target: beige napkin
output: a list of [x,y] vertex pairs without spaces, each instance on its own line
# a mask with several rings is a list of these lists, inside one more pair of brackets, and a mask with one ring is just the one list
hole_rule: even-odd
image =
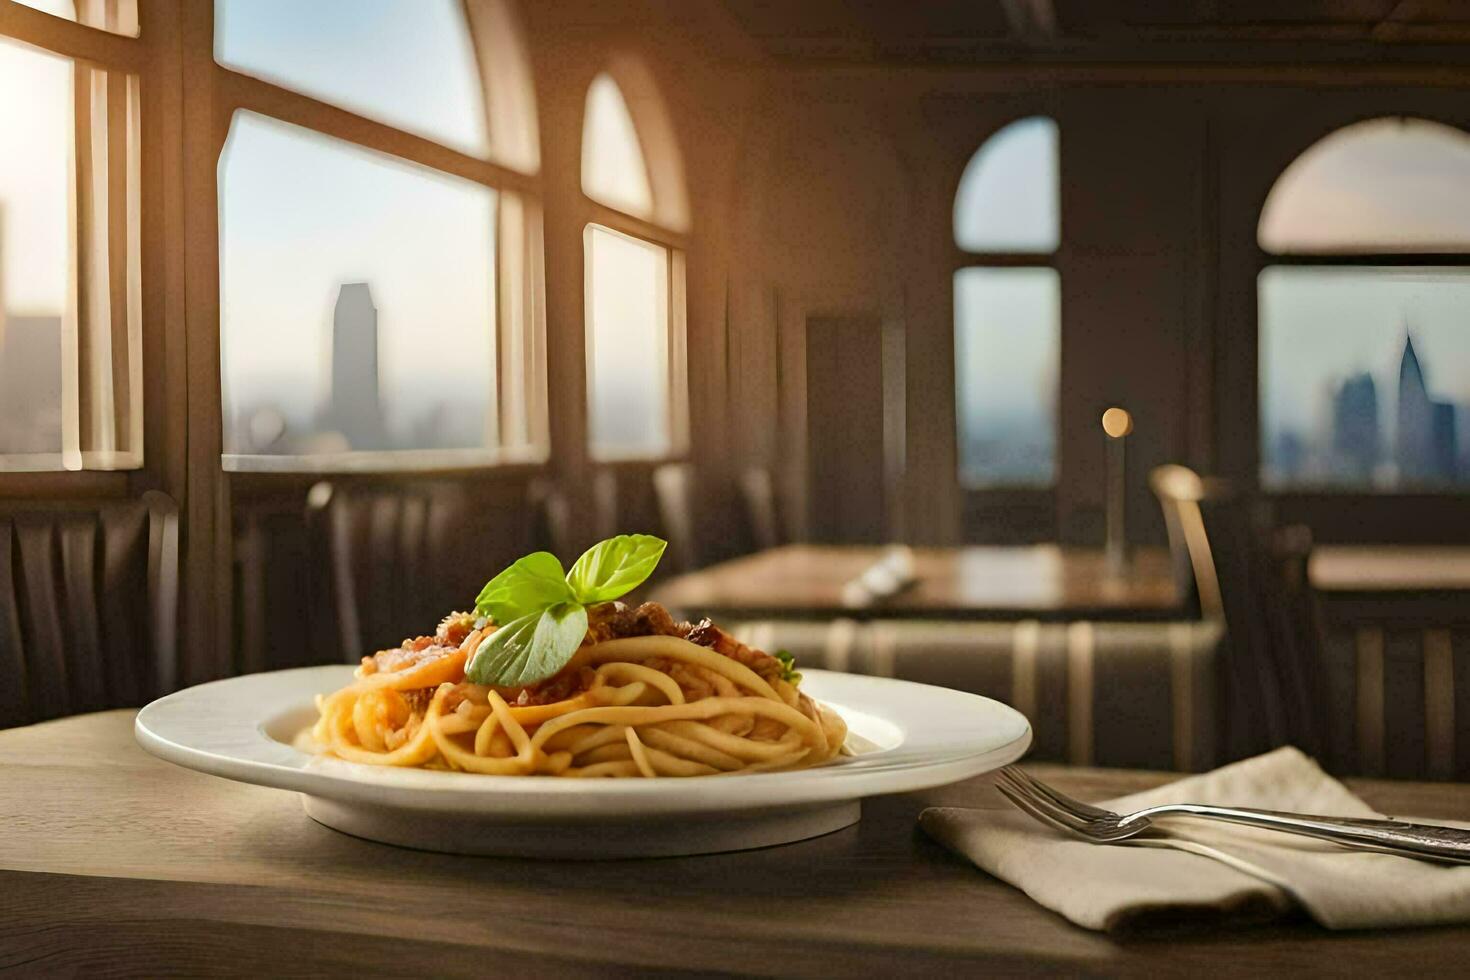
[[[938,807],[922,812],[921,827],[935,839],[1079,925],[1097,930],[1122,930],[1159,921],[1270,917],[1299,905],[1321,925],[1335,929],[1414,926],[1470,921],[1470,866],[1443,866],[1390,855],[1349,851],[1308,838],[1195,819],[1168,820],[1166,838],[1129,841],[1125,846],[1100,846],[1067,837],[1017,811]],[[1123,813],[1159,803],[1191,802],[1353,817],[1380,816],[1298,750],[1286,748],[1104,804]]]

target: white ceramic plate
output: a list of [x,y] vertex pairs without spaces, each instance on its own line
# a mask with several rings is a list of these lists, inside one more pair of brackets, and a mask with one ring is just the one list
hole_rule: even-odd
[[1031,744],[1031,729],[1024,716],[1004,704],[980,696],[898,680],[814,670],[804,672],[803,691],[840,711],[859,753],[807,770],[718,777],[594,780],[485,775],[365,765],[317,757],[294,748],[292,741],[315,720],[314,695],[338,689],[352,680],[352,666],[332,665],[243,676],[189,688],[151,703],[137,715],[136,736],[145,749],[165,760],[217,776],[300,792],[310,817],[355,836],[406,846],[462,853],[598,858],[706,853],[784,843],[830,832],[858,821],[860,798],[944,785],[1000,767],[1020,757]]

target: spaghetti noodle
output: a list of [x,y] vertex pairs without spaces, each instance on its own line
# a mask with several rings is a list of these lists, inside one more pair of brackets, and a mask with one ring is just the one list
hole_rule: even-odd
[[676,624],[662,607],[648,602],[635,610],[616,602],[589,608],[589,632],[571,662],[551,678],[520,688],[500,688],[466,681],[465,663],[494,627],[465,614],[448,617],[433,637],[422,637],[363,660],[353,684],[317,699],[320,717],[312,732],[320,751],[349,761],[378,765],[438,768],[485,774],[578,777],[640,777],[716,775],[801,768],[828,761],[842,750],[847,728],[838,714],[802,693],[786,662],[741,644],[708,622]]

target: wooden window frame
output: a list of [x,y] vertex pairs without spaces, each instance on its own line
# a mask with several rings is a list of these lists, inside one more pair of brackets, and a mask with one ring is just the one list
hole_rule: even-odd
[[[217,454],[232,477],[243,474],[242,487],[268,489],[276,483],[293,487],[302,474],[341,477],[445,476],[545,464],[549,454],[543,236],[544,189],[539,164],[539,147],[533,155],[534,173],[493,159],[478,157],[275,83],[220,65],[214,58],[213,2],[198,18],[208,21],[207,84],[190,93],[203,101],[196,114],[209,116],[209,142],[199,150],[218,164],[236,111],[247,111],[378,154],[477,184],[498,194],[494,235],[497,266],[494,333],[496,370],[494,415],[499,437],[495,447],[473,447],[461,450],[406,450],[354,451],[337,456],[224,454]],[[486,68],[478,62],[486,48],[484,31],[507,28],[504,8],[461,0],[483,86]],[[218,269],[218,227],[212,245],[214,302],[200,305],[198,318],[214,325],[216,420],[211,423],[224,439],[218,352],[220,325]],[[521,213],[520,229],[507,228],[508,201]],[[218,201],[217,172],[208,174],[209,200]],[[520,235],[516,250],[503,247],[512,231]],[[486,127],[492,123],[490,95],[485,93]],[[532,101],[531,139],[540,139]],[[515,393],[510,405],[502,404],[501,391]]]
[[[1058,530],[1056,512],[1062,469],[1060,428],[1062,392],[1057,386],[1054,423],[1055,455],[1051,481],[1037,484],[1005,483],[970,485],[963,480],[959,466],[960,416],[957,386],[952,393],[955,405],[953,478],[959,489],[961,505],[960,522],[963,539],[982,543],[1014,543],[1056,540]],[[1066,226],[1060,199],[1062,158],[1061,147],[1061,126],[1053,110],[1041,109],[1009,115],[984,136],[965,160],[966,165],[994,138],[1013,124],[1036,117],[1048,118],[1057,128],[1058,202],[1058,246],[1050,252],[972,251],[959,246],[953,226],[953,203],[958,197],[961,183],[957,182],[951,197],[949,239],[951,255],[949,288],[950,332],[955,331],[954,284],[956,275],[967,269],[1050,269],[1057,274],[1059,290],[1065,276]],[[1059,296],[1059,333],[1066,312]],[[998,535],[994,529],[1003,524],[1008,530]],[[951,383],[957,385],[957,371]],[[1062,336],[1058,337],[1059,357]]]
[[[1459,524],[1464,503],[1470,500],[1470,482],[1454,487],[1411,487],[1382,490],[1322,485],[1305,485],[1264,488],[1261,483],[1263,453],[1260,426],[1262,392],[1258,383],[1255,389],[1255,453],[1250,482],[1277,503],[1280,513],[1313,525],[1325,524],[1328,539],[1354,536],[1354,529],[1364,524],[1362,507],[1372,510],[1384,502],[1414,503],[1416,511],[1437,515],[1433,523],[1448,526]],[[1470,269],[1470,252],[1306,250],[1274,253],[1260,246],[1259,232],[1261,219],[1270,196],[1269,191],[1256,215],[1254,243],[1253,290],[1256,335],[1254,372],[1259,376],[1261,315],[1260,278],[1269,268],[1324,269],[1396,267]],[[1356,123],[1346,123],[1318,136],[1289,160],[1272,181],[1271,191],[1283,177],[1287,169],[1320,142]],[[1455,123],[1441,123],[1469,136],[1464,127]],[[1386,117],[1382,114],[1365,117],[1360,122]],[[1406,112],[1404,118],[1428,118]],[[1437,533],[1430,533],[1429,540],[1441,540]]]
[[[672,127],[661,97],[643,63],[632,55],[614,54],[604,70],[618,86],[626,102],[649,181],[654,218],[644,218],[613,208],[587,195],[581,188],[580,163],[577,224],[583,236],[584,300],[583,320],[586,390],[592,391],[592,328],[589,296],[584,287],[590,272],[590,256],[585,245],[585,235],[594,225],[665,250],[667,314],[666,369],[669,388],[666,423],[669,439],[667,452],[601,454],[591,443],[591,424],[585,425],[587,459],[595,466],[637,468],[690,459],[690,417],[688,399],[687,257],[690,245],[687,193]],[[584,398],[584,411],[591,412],[590,398]],[[585,103],[581,120],[585,132]]]

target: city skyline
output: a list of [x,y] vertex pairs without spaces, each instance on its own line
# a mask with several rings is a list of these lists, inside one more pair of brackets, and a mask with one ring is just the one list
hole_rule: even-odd
[[[378,354],[381,339],[377,309],[369,282],[340,283],[331,313],[329,373],[324,384],[306,392],[295,388],[289,406],[280,399],[280,387],[266,386],[248,389],[239,408],[227,414],[225,451],[236,454],[297,455],[387,450],[480,448],[494,443],[485,425],[484,402],[425,384],[403,397],[384,397]],[[311,400],[308,408],[301,408],[303,395]]]
[[[1450,268],[1343,267],[1339,269],[1274,267],[1262,273],[1260,287],[1260,361],[1261,479],[1266,487],[1318,486],[1381,490],[1470,483],[1470,295],[1470,272]],[[1415,407],[1400,413],[1401,391],[1415,398],[1419,415],[1412,419],[1419,461],[1436,438],[1446,459],[1437,465],[1400,465],[1400,416],[1415,416]],[[1438,438],[1429,434],[1437,423],[1442,431]]]
[[1467,406],[1437,397],[1432,382],[1433,373],[1415,348],[1413,331],[1405,329],[1391,411],[1372,373],[1366,370],[1328,383],[1322,391],[1322,413],[1315,431],[1283,430],[1263,450],[1267,480],[1271,483],[1342,484],[1380,488],[1446,485],[1470,480],[1470,439],[1466,439]]

